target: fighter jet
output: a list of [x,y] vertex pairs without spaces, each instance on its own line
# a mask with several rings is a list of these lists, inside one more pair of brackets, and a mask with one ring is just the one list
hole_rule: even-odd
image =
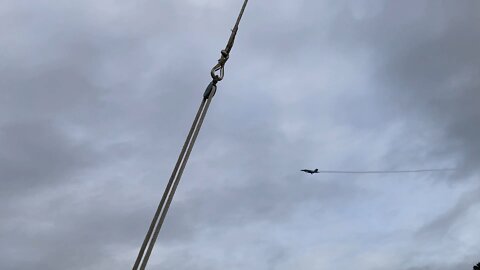
[[302,169],[304,170],[300,170],[306,173],[315,174],[315,173],[319,173],[318,170],[319,169],[312,170],[306,169]]

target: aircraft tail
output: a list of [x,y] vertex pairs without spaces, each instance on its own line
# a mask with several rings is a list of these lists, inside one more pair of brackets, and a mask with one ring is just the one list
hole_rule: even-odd
[[316,169],[315,168],[314,173],[318,173],[318,169]]

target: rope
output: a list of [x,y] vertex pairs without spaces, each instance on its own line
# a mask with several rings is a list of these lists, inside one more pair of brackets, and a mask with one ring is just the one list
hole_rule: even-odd
[[221,57],[211,71],[212,82],[207,87],[203,95],[203,98],[186,139],[161,199],[140,249],[132,270],[145,270],[147,264],[155,244],[174,195],[182,176],[184,170],[206,115],[209,107],[217,88],[216,84],[224,78],[224,67],[229,57],[229,54],[233,46],[236,35],[238,30],[238,26],[245,10],[248,0],[245,0],[242,7],[225,49],[221,51]]

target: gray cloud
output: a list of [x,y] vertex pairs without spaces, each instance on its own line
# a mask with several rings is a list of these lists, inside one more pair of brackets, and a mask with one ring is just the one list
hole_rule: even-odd
[[18,195],[37,187],[44,187],[50,185],[54,185],[59,181],[64,181],[80,170],[89,166],[89,159],[93,156],[93,152],[88,146],[77,143],[66,136],[54,126],[47,123],[18,123],[4,124],[1,130],[0,144],[3,151],[1,157],[1,178],[5,181],[2,181],[2,195]]
[[[150,267],[189,269],[329,269],[355,266],[359,269],[449,269],[471,268],[480,239],[477,230],[479,143],[479,59],[476,49],[480,40],[478,6],[474,1],[447,2],[421,1],[364,1],[304,1],[250,2],[222,81],[159,239]],[[0,5],[2,25],[0,79],[0,228],[2,269],[113,269],[130,268],[209,78],[209,70],[218,58],[240,4],[235,1],[220,3],[206,0],[170,1],[143,1],[132,3],[102,1],[74,3],[6,1]],[[389,176],[306,176],[298,170],[308,166],[326,169],[374,169],[432,167],[459,167],[459,173]]]

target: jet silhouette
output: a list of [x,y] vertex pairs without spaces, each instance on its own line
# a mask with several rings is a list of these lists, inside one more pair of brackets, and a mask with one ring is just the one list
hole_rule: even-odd
[[306,173],[315,174],[315,173],[319,173],[318,170],[319,169],[312,170],[306,169],[302,169],[304,170],[300,170]]

